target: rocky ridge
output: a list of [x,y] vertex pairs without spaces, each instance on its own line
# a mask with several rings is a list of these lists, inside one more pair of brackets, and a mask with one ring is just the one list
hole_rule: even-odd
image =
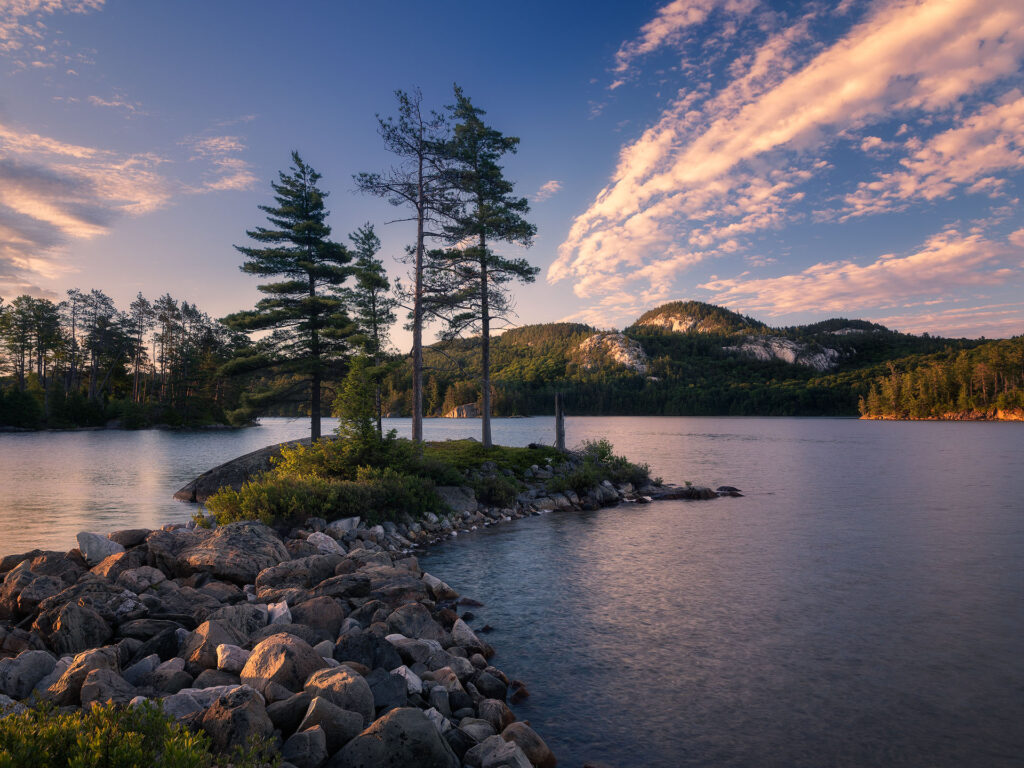
[[722,347],[724,351],[737,353],[755,359],[764,361],[779,360],[792,364],[804,365],[819,371],[831,370],[838,365],[842,354],[833,348],[811,346],[794,340],[776,336],[747,336],[739,344]]
[[581,341],[576,350],[581,358],[581,365],[586,370],[591,370],[599,366],[599,357],[604,357],[616,364],[642,374],[647,372],[649,365],[648,356],[639,342],[626,336],[620,332],[599,332]]
[[573,467],[570,460],[561,466],[531,467],[529,486],[511,509],[480,507],[469,488],[439,489],[454,511],[422,520],[369,526],[358,518],[329,521],[311,517],[303,527],[281,532],[253,522],[207,527],[172,525],[156,530],[122,530],[105,536],[84,532],[71,552],[33,551],[0,559],[0,718],[38,700],[62,707],[88,707],[110,701],[131,707],[158,700],[169,715],[209,735],[215,748],[226,751],[253,738],[267,738],[278,744],[286,768],[345,768],[407,765],[481,768],[555,766],[555,758],[542,739],[508,707],[530,695],[524,682],[510,679],[490,662],[495,650],[471,626],[472,616],[458,610],[474,603],[419,567],[414,548],[464,531],[550,511],[665,498],[711,498],[738,493],[730,488],[613,485],[607,481],[584,494],[548,492],[548,479]]

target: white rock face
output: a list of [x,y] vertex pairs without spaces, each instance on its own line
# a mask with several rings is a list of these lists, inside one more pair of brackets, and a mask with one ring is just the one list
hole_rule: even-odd
[[691,331],[708,332],[714,330],[707,320],[702,320],[686,314],[662,314],[655,317],[649,318],[637,323],[638,326],[654,327],[663,328],[670,331],[683,333]]
[[819,371],[830,370],[838,364],[840,352],[830,348],[822,348],[813,352],[808,346],[786,338],[768,336],[764,337],[748,336],[742,343],[736,346],[722,347],[726,351],[730,351],[762,361],[779,360],[792,364],[804,365]]
[[577,348],[581,354],[583,367],[588,370],[595,368],[598,364],[598,356],[604,355],[619,364],[638,373],[647,373],[649,360],[641,345],[635,340],[629,338],[619,332],[599,332],[583,340]]

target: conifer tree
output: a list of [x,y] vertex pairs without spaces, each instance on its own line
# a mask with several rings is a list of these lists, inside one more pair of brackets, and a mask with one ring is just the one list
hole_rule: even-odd
[[507,319],[513,310],[507,284],[513,281],[532,282],[539,270],[524,259],[501,256],[491,246],[500,243],[530,246],[537,229],[523,217],[530,210],[526,198],[515,196],[513,183],[506,178],[500,160],[507,154],[516,153],[520,139],[504,135],[482,120],[484,113],[456,85],[454,105],[450,108],[455,121],[454,134],[446,147],[451,166],[450,177],[463,205],[444,227],[446,238],[457,247],[434,252],[430,271],[434,313],[446,316],[448,323],[445,335],[451,337],[468,331],[481,333],[481,364],[482,442],[485,447],[492,446],[491,427],[490,337],[492,322]]
[[276,205],[259,206],[272,226],[246,231],[258,246],[235,246],[245,257],[241,270],[260,277],[279,279],[257,286],[264,295],[253,310],[237,312],[224,319],[231,328],[244,331],[273,331],[253,354],[234,360],[225,370],[230,373],[265,371],[278,375],[279,385],[247,398],[244,406],[253,413],[275,402],[287,401],[301,395],[309,405],[311,439],[321,438],[321,391],[326,374],[333,373],[331,364],[348,354],[353,326],[347,315],[341,287],[349,273],[350,254],[344,246],[331,240],[324,200],[328,194],[319,188],[320,175],[293,151],[291,171],[279,173],[279,181],[271,184]]
[[359,191],[387,199],[392,205],[408,207],[412,212],[409,218],[398,221],[416,221],[416,238],[411,250],[412,272],[410,323],[413,336],[412,351],[413,384],[412,423],[412,440],[420,443],[423,438],[423,328],[427,315],[424,291],[424,276],[427,255],[426,242],[428,238],[442,236],[439,226],[458,203],[453,197],[450,176],[446,168],[447,154],[448,124],[445,115],[424,111],[421,92],[417,89],[410,93],[397,90],[398,114],[395,118],[378,116],[378,130],[387,148],[398,160],[398,164],[384,173],[359,173],[354,178]]
[[375,420],[378,436],[383,437],[382,424],[382,380],[387,371],[384,365],[389,339],[389,329],[396,319],[395,310],[397,303],[390,293],[391,285],[385,267],[377,256],[381,245],[372,225],[368,223],[349,235],[354,256],[353,269],[354,285],[349,291],[353,319],[358,327],[360,334],[359,343],[371,366],[365,373],[373,383]]

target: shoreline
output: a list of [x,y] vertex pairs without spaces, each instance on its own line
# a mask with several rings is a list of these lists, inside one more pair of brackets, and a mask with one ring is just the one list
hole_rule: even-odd
[[331,522],[311,517],[302,528],[279,531],[248,521],[207,529],[189,524],[79,536],[79,548],[66,553],[37,551],[4,557],[0,563],[0,656],[0,710],[18,711],[22,701],[47,700],[61,706],[88,706],[109,700],[129,706],[157,698],[174,718],[206,733],[224,750],[252,736],[271,737],[288,765],[352,765],[359,759],[402,759],[400,751],[415,742],[422,764],[451,766],[492,764],[551,766],[557,761],[540,737],[509,708],[529,695],[527,687],[490,664],[494,650],[468,625],[474,618],[459,610],[476,603],[419,568],[416,552],[463,532],[555,511],[648,502],[657,498],[712,498],[728,494],[697,486],[617,487],[606,481],[586,494],[542,492],[548,468],[538,468],[537,483],[508,509],[484,507],[458,486],[439,490],[454,511],[412,523],[368,526],[356,517]]

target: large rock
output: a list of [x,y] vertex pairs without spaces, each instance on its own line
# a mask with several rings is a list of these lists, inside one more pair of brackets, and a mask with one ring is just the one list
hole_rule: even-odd
[[241,671],[241,682],[263,693],[271,683],[278,683],[293,692],[301,690],[313,673],[328,666],[326,661],[308,644],[296,636],[287,634],[275,634],[256,645]]
[[125,548],[121,545],[98,533],[81,532],[77,534],[78,547],[86,561],[91,566],[97,565],[109,556],[118,553],[124,552]]
[[401,606],[391,613],[387,620],[389,632],[400,634],[410,638],[433,640],[442,643],[446,638],[446,632],[432,617],[429,610],[422,603],[412,602]]
[[56,681],[47,688],[43,697],[59,706],[71,705],[80,703],[80,694],[83,683],[90,672],[97,669],[105,669],[115,671],[119,669],[117,650],[113,646],[86,651],[75,656],[71,663]]
[[361,517],[349,517],[335,520],[327,524],[325,531],[331,537],[337,539],[343,538],[346,532],[357,530]]
[[321,596],[303,602],[291,609],[292,620],[296,623],[303,624],[324,632],[327,638],[333,642],[337,637],[345,617],[345,611],[336,599]]
[[364,678],[345,666],[335,668],[322,669],[313,673],[305,684],[305,691],[315,696],[321,697],[341,708],[356,712],[362,716],[364,727],[374,720],[374,697],[369,685]]
[[319,532],[315,532],[308,535],[306,541],[317,549],[319,553],[327,555],[335,554],[339,555],[343,555],[344,551],[335,539],[325,533]]
[[500,736],[506,741],[515,742],[520,748],[529,760],[531,764],[537,768],[555,768],[557,761],[553,753],[544,741],[530,726],[523,722],[514,722],[506,727]]
[[390,670],[400,666],[403,662],[402,658],[392,644],[386,640],[368,632],[363,632],[358,634],[343,635],[335,645],[333,655],[334,659],[341,663],[350,662],[356,662],[371,669],[379,667]]
[[456,600],[460,594],[443,581],[435,577],[428,573],[423,573],[421,579],[425,583],[436,601],[447,601]]
[[147,553],[147,564],[159,569],[169,576],[189,576],[189,571],[179,559],[182,552],[202,542],[209,534],[204,530],[196,530],[178,529],[173,531],[155,530],[147,536],[144,543]]
[[358,735],[364,728],[363,718],[359,713],[344,709],[321,697],[313,697],[303,717],[297,728],[299,732],[318,725],[324,728],[327,738],[327,746],[329,753],[333,754]]
[[376,721],[368,728],[339,751],[327,764],[331,768],[406,768],[411,765],[420,768],[459,768],[461,762],[425,714],[421,710],[413,708],[400,708],[391,711]]
[[195,676],[206,669],[217,668],[217,647],[222,644],[243,645],[247,639],[239,629],[230,624],[220,621],[206,621],[198,627],[190,636],[181,652],[181,656],[186,659],[188,671]]
[[27,615],[37,611],[40,603],[63,590],[67,585],[58,577],[46,575],[38,575],[17,594],[16,610],[18,614]]
[[263,698],[260,694],[248,686],[242,685],[220,696],[204,714],[201,723],[202,728],[210,737],[212,745],[216,751],[224,752],[236,746],[245,746],[251,739],[271,736],[275,728],[267,714]]
[[324,555],[316,554],[284,562],[265,569],[258,574],[255,583],[257,588],[311,587],[335,575],[335,569],[343,558],[338,555]]
[[103,704],[109,702],[124,706],[128,704],[139,692],[120,675],[111,669],[98,668],[89,672],[84,680],[80,693],[80,697],[83,707],[90,707],[95,704]]
[[176,492],[174,498],[185,501],[203,503],[221,487],[228,486],[238,490],[247,481],[271,468],[272,459],[280,455],[283,446],[310,445],[310,438],[304,438],[270,446],[249,453],[208,470]]
[[222,526],[200,543],[186,549],[179,555],[179,562],[193,572],[208,572],[221,579],[241,584],[253,584],[261,571],[291,558],[281,539],[268,527],[259,523],[241,522]]
[[451,633],[453,642],[458,645],[466,649],[468,654],[479,653],[488,658],[494,655],[494,652],[490,645],[480,639],[462,619],[457,619],[454,624]]
[[324,729],[318,725],[294,734],[286,740],[282,748],[281,755],[283,760],[298,768],[319,768],[328,757],[327,741]]
[[73,655],[89,649],[101,646],[112,637],[113,633],[110,627],[97,611],[74,603],[69,603],[60,609],[49,640],[51,645],[59,655]]
[[0,659],[0,694],[4,694],[15,699],[25,699],[37,684],[54,670],[57,660],[48,651],[30,650],[23,652],[14,658]]
[[266,606],[246,603],[236,605],[224,606],[208,615],[207,620],[219,622],[230,625],[247,637],[250,637],[267,625],[268,621],[268,611]]

